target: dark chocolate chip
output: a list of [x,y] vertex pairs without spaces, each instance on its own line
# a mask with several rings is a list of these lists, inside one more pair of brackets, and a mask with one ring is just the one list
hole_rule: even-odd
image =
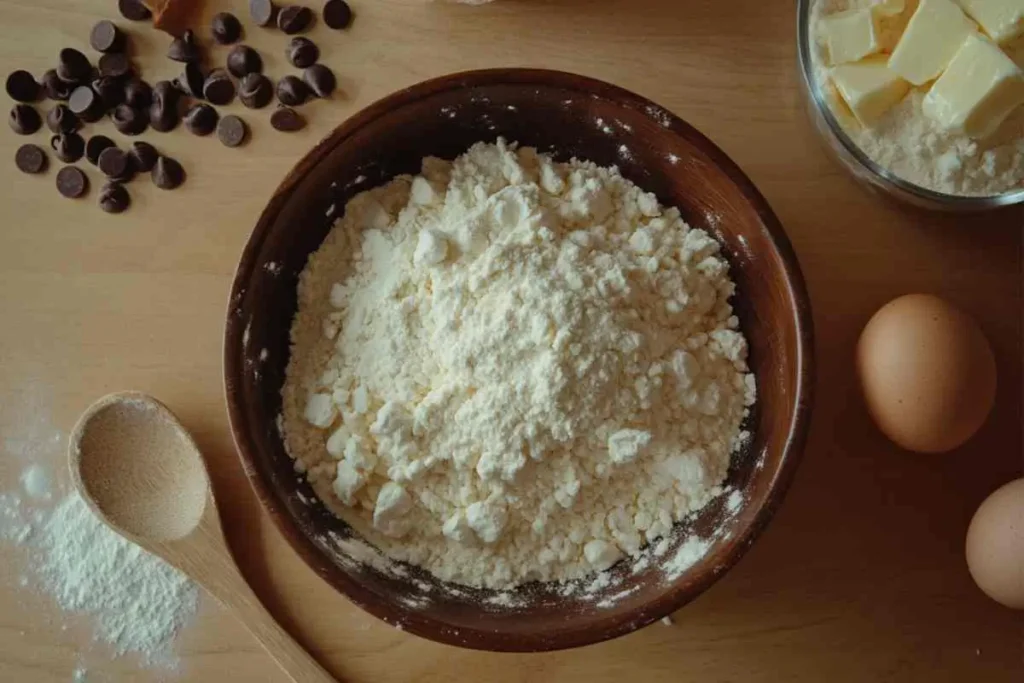
[[134,78],[125,83],[124,90],[124,102],[133,107],[141,109],[146,109],[153,103],[153,92],[151,86],[146,82],[138,78]]
[[16,70],[7,77],[6,84],[6,92],[12,99],[18,102],[27,103],[34,102],[39,99],[41,89],[40,85],[28,71],[22,70]]
[[201,52],[193,31],[187,29],[182,36],[173,39],[168,49],[167,55],[169,59],[180,62],[192,62],[201,60]]
[[142,141],[134,142],[128,152],[135,170],[143,173],[150,172],[155,165],[159,157],[159,153],[153,145]]
[[243,144],[248,138],[248,127],[242,119],[234,115],[229,115],[220,119],[217,128],[217,133],[218,137],[223,144],[228,147],[237,147]]
[[131,202],[129,193],[121,183],[117,182],[109,182],[102,188],[99,199],[99,204],[102,210],[108,213],[115,214],[121,213],[128,209]]
[[314,64],[303,71],[303,79],[310,91],[318,97],[323,98],[329,97],[336,87],[336,79],[332,71],[326,66],[322,64]]
[[86,144],[84,140],[79,134],[71,132],[53,136],[50,143],[55,155],[61,161],[67,163],[73,163],[78,161],[84,156]]
[[134,136],[143,133],[148,126],[148,112],[145,110],[136,109],[126,104],[121,104],[115,108],[111,114],[111,119],[116,129],[124,135]]
[[158,100],[153,103],[149,110],[149,119],[150,125],[156,132],[168,132],[176,128],[180,120],[176,104],[173,103],[169,104]]
[[351,22],[353,14],[351,8],[345,0],[327,0],[322,9],[322,17],[325,24],[330,28],[339,30],[347,28]]
[[219,106],[228,104],[234,100],[236,92],[234,83],[227,71],[223,69],[214,69],[206,78],[203,88],[203,92],[205,99],[214,104]]
[[125,46],[125,36],[112,21],[102,20],[93,27],[90,33],[90,45],[96,51],[105,53],[112,52],[119,52],[123,50]]
[[295,110],[288,107],[279,107],[272,114],[270,120],[271,126],[275,129],[281,132],[292,132],[300,130],[305,127],[306,123],[304,118]]
[[251,73],[257,73],[262,72],[263,66],[262,59],[257,51],[250,47],[245,45],[240,45],[233,48],[229,53],[226,60],[226,65],[229,72],[237,78],[242,78]]
[[118,7],[121,14],[124,18],[133,21],[143,21],[151,19],[152,15],[150,10],[139,0],[118,0]]
[[68,101],[68,108],[80,119],[87,122],[94,122],[100,119],[105,111],[103,102],[98,94],[90,86],[78,86],[72,92]]
[[226,45],[234,43],[240,39],[242,31],[242,27],[240,22],[236,16],[227,12],[222,12],[215,15],[212,20],[211,25],[212,34],[216,42],[222,45]]
[[79,125],[79,120],[65,104],[60,103],[51,108],[46,116],[46,124],[50,131],[55,134],[62,133],[69,133],[75,131]]
[[98,166],[101,172],[111,180],[125,181],[129,180],[134,176],[135,172],[131,157],[125,152],[115,147],[111,147],[106,149],[100,154]]
[[258,109],[267,106],[273,98],[274,94],[274,88],[270,80],[265,75],[258,73],[253,73],[243,77],[239,85],[239,98],[246,107],[253,109]]
[[93,81],[91,85],[92,90],[97,94],[102,104],[102,108],[107,111],[111,110],[123,103],[125,95],[124,87],[120,80],[109,76],[101,76]]
[[55,69],[50,69],[45,72],[42,79],[42,88],[47,98],[56,101],[66,101],[70,95],[73,86],[61,80]]
[[319,50],[315,43],[307,38],[299,36],[292,38],[286,48],[285,53],[286,58],[291,65],[297,68],[306,68],[316,63],[319,58]]
[[85,152],[87,160],[94,165],[98,165],[99,158],[102,152],[109,148],[115,147],[115,142],[108,137],[103,135],[95,135],[90,137],[86,145],[86,150]]
[[131,61],[128,55],[124,53],[109,53],[101,56],[98,62],[98,70],[101,76],[116,78],[123,78],[132,74],[132,66]]
[[157,161],[151,172],[151,177],[154,184],[160,189],[171,190],[180,186],[185,181],[185,173],[180,163],[173,159],[168,157],[161,156]]
[[170,105],[178,102],[181,92],[175,82],[163,80],[155,83],[152,88],[153,92],[153,98],[154,102],[159,102]]
[[9,125],[14,132],[20,135],[29,135],[38,131],[42,125],[42,120],[40,115],[36,109],[28,104],[19,103],[14,106],[11,111],[9,117]]
[[281,104],[288,106],[297,106],[302,104],[309,98],[310,94],[308,86],[300,79],[296,76],[292,75],[287,75],[279,80],[276,87],[276,95]]
[[88,58],[81,52],[72,48],[65,48],[60,51],[58,60],[57,73],[62,80],[69,83],[82,84],[87,82],[92,78],[93,67]]
[[217,125],[219,115],[213,107],[204,103],[199,103],[192,106],[186,113],[184,119],[186,128],[192,133],[199,136],[204,136],[208,135],[214,131]]
[[314,19],[314,14],[308,7],[296,5],[282,8],[278,13],[277,20],[278,28],[285,33],[290,35],[300,33],[306,30],[312,23]]
[[204,99],[203,89],[206,77],[201,65],[197,62],[190,62],[186,64],[182,74],[174,81],[179,91],[196,99]]
[[276,18],[278,9],[271,0],[249,0],[249,6],[250,16],[257,25],[264,27],[272,25]]
[[15,162],[18,169],[27,174],[39,174],[46,170],[48,163],[48,158],[44,150],[36,144],[24,144],[17,149],[15,156]]
[[89,185],[88,179],[84,172],[74,166],[65,166],[58,171],[56,178],[56,186],[60,194],[66,198],[75,199],[83,196],[87,193]]

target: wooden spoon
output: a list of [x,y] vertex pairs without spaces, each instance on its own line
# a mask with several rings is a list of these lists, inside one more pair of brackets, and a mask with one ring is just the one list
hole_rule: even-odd
[[264,608],[237,569],[226,544],[208,476],[200,452],[189,434],[167,407],[144,393],[127,392],[108,395],[92,405],[80,418],[68,443],[72,481],[82,498],[111,529],[187,574],[233,612],[295,683],[334,682],[334,678],[300,647]]

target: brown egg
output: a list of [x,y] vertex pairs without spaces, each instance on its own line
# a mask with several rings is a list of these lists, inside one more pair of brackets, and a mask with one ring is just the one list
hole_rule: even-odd
[[983,424],[994,402],[996,383],[996,368],[991,348],[976,322],[968,315],[941,299],[930,295],[912,294],[892,300],[873,316],[861,334],[857,349],[857,369],[868,410],[883,433],[900,446],[915,452],[936,453],[952,450],[967,441]]
[[981,590],[994,600],[1010,608],[1024,609],[1024,477],[1010,482],[993,492],[977,510],[968,529],[965,554],[970,573]]

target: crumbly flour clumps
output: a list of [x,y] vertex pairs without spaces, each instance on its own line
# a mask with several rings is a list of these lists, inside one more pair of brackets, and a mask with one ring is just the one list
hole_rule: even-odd
[[755,381],[746,364],[747,346],[729,302],[735,288],[717,242],[611,169],[578,160],[559,164],[546,155],[502,141],[477,144],[453,162],[427,157],[418,176],[404,176],[355,197],[301,276],[281,422],[287,450],[327,504],[388,556],[423,567],[443,580],[500,590],[526,582],[579,579],[638,552],[719,493],[733,452],[746,437],[740,426],[755,398]]

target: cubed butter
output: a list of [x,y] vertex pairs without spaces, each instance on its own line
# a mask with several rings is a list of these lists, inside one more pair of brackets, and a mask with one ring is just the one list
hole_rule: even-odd
[[1024,72],[995,44],[978,34],[969,37],[924,99],[923,112],[946,128],[960,131],[973,138],[984,138],[992,134],[1015,108],[1024,104]]
[[876,56],[857,63],[842,65],[832,68],[832,79],[841,96],[862,125],[870,126],[904,97],[910,89],[910,84],[889,68],[885,56]]
[[975,25],[952,0],[921,0],[919,7],[910,20],[905,31],[889,59],[889,67],[904,79],[915,85],[922,85],[940,76],[968,36],[975,32]]
[[874,16],[869,9],[861,9],[842,12],[825,17],[822,21],[821,28],[826,38],[831,63],[835,65],[858,61],[879,51],[881,47],[876,29]]
[[1024,0],[958,0],[965,12],[978,23],[991,38],[1000,43],[1007,43],[1024,34]]

